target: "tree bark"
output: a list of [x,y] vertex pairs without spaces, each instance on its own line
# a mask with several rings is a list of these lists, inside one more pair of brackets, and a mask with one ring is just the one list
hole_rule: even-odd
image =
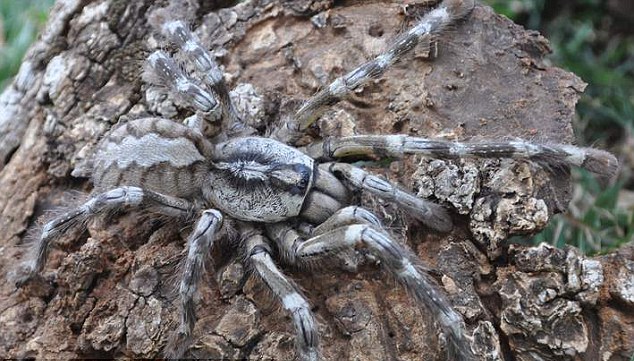
[[[263,99],[259,127],[265,129],[301,100],[371,56],[377,55],[395,35],[413,21],[422,6],[377,1],[281,0],[246,1],[232,7],[230,2],[169,1],[59,0],[40,39],[29,51],[13,84],[0,96],[0,252],[2,273],[8,277],[20,262],[29,231],[46,211],[70,204],[68,191],[90,192],[90,157],[98,140],[115,124],[153,113],[180,121],[189,114],[141,81],[143,60],[158,44],[147,21],[168,5],[173,16],[191,22],[202,42],[222,61],[230,87],[248,82]],[[455,210],[455,229],[449,234],[433,234],[393,206],[364,195],[359,202],[377,211],[395,234],[431,266],[473,335],[473,348],[485,360],[627,360],[634,352],[634,248],[631,244],[611,254],[590,258],[572,248],[526,247],[506,243],[512,235],[537,233],[554,213],[564,211],[570,196],[568,176],[531,163],[495,160],[435,161],[413,157],[371,169]],[[538,141],[571,142],[574,107],[586,84],[574,75],[548,65],[543,58],[550,50],[546,39],[493,13],[489,7],[477,6],[467,20],[454,27],[430,49],[417,49],[377,81],[371,82],[349,100],[335,106],[301,143],[326,135],[402,133],[459,140],[525,138]],[[170,298],[170,279],[183,248],[183,226],[168,226],[136,213],[118,217],[112,222],[92,222],[86,234],[67,234],[51,252],[42,278],[18,290],[11,282],[2,282],[0,352],[1,358],[158,357],[176,323],[176,308]],[[437,329],[402,289],[387,281],[376,264],[361,264],[359,274],[340,270],[308,273],[285,266],[285,272],[297,279],[312,303],[320,326],[322,352],[326,359],[375,360],[445,360]],[[200,288],[194,344],[186,356],[206,358],[290,359],[294,356],[292,326],[286,316],[244,272],[235,250],[221,248],[213,251],[214,268]]]

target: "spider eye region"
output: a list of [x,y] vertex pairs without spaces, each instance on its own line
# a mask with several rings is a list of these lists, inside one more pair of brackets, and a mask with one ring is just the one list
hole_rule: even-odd
[[284,165],[273,167],[269,175],[271,184],[280,189],[288,192],[293,195],[303,195],[307,190],[311,178],[312,170],[303,164]]

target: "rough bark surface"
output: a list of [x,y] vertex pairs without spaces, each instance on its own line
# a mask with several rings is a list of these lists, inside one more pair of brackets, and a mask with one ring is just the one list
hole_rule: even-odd
[[[14,83],[0,96],[0,271],[8,277],[18,265],[28,231],[45,212],[68,203],[68,190],[90,193],[89,160],[97,141],[114,124],[151,113],[181,121],[188,114],[140,81],[143,59],[157,44],[147,20],[169,3],[175,16],[192,22],[200,38],[222,61],[231,87],[249,82],[262,98],[261,130],[312,92],[384,49],[387,42],[412,21],[399,4],[385,1],[246,1],[238,5],[192,0],[153,1],[59,0],[39,41],[31,48]],[[436,276],[473,333],[473,348],[485,360],[627,360],[634,352],[634,248],[630,245],[612,254],[590,258],[571,248],[562,250],[544,246],[528,248],[504,243],[512,235],[533,233],[544,227],[552,213],[564,211],[570,194],[566,172],[547,170],[526,162],[490,161],[447,162],[413,158],[373,170],[455,210],[455,230],[449,235],[433,234],[391,206],[366,196],[360,201],[378,211],[394,232],[438,272]],[[541,35],[523,29],[479,5],[468,19],[441,38],[434,49],[418,49],[379,80],[371,83],[319,120],[319,130],[301,140],[307,142],[320,135],[402,133],[459,140],[526,138],[542,141],[571,142],[574,106],[585,84],[575,76],[542,61],[550,46]],[[149,218],[133,213],[107,223],[93,222],[85,234],[69,234],[52,250],[43,277],[18,290],[9,280],[0,286],[0,358],[159,357],[177,317],[170,296],[169,280],[183,248],[183,227],[165,227]],[[335,360],[445,360],[437,330],[402,289],[387,281],[376,265],[365,264],[357,274],[331,269],[309,274],[287,267],[313,304],[319,324],[324,358]],[[213,253],[214,267],[201,287],[194,343],[186,356],[210,358],[289,359],[294,355],[291,323],[253,280],[247,279],[234,251],[222,247]],[[421,9],[409,5],[408,14]]]

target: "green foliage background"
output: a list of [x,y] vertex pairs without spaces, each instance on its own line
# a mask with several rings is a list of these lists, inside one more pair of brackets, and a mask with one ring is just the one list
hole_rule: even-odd
[[[634,30],[631,25],[634,21],[634,14],[623,9],[611,8],[606,0],[487,0],[496,10],[528,28],[538,30],[550,40],[553,50],[550,60],[555,64],[580,76],[588,85],[577,107],[578,118],[574,125],[580,145],[595,146],[609,150],[618,156],[621,163],[621,169],[617,179],[606,181],[597,180],[587,172],[575,170],[573,175],[576,179],[574,197],[568,213],[556,216],[547,229],[533,238],[532,242],[546,242],[558,246],[572,244],[588,253],[606,252],[634,239],[634,182],[632,178],[634,162]],[[627,9],[629,0],[623,0],[620,5]]]
[[[559,246],[572,244],[589,253],[604,252],[634,240],[634,181],[632,177],[634,165],[634,37],[631,25],[634,21],[634,17],[626,12],[620,13],[626,17],[619,20],[619,12],[610,11],[605,0],[484,0],[499,12],[528,28],[539,30],[550,40],[554,51],[550,59],[555,64],[576,73],[589,85],[578,106],[578,119],[575,124],[580,145],[590,145],[608,149],[619,156],[622,166],[618,178],[607,182],[601,182],[586,172],[574,170],[575,184],[575,196],[567,214],[557,216],[546,230],[529,240],[518,240],[522,242],[546,242]],[[54,0],[0,0],[0,90],[4,88],[9,80],[17,71],[25,52],[45,22]]]
[[5,88],[7,82],[18,70],[23,56],[30,45],[35,39],[39,31],[46,21],[48,13],[55,0],[0,0],[0,90]]

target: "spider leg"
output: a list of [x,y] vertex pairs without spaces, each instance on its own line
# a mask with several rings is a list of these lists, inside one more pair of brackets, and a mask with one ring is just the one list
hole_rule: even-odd
[[538,144],[520,140],[504,142],[483,142],[479,143],[457,142],[422,138],[403,135],[361,135],[339,138],[330,138],[318,143],[309,145],[304,149],[307,154],[318,160],[333,160],[353,156],[377,157],[381,158],[388,157],[401,158],[405,155],[418,154],[439,158],[454,159],[467,157],[527,159],[548,165],[564,165],[581,167],[591,172],[611,177],[615,175],[618,169],[618,161],[611,153],[602,150],[558,144]]
[[170,90],[173,95],[193,108],[206,113],[215,112],[219,105],[219,102],[214,94],[208,91],[200,85],[182,70],[180,66],[169,55],[159,50],[152,53],[147,60],[145,76],[148,82],[156,85],[163,86]]
[[312,312],[310,306],[295,284],[284,276],[275,264],[270,254],[270,249],[262,235],[255,235],[250,237],[246,241],[246,246],[247,262],[251,269],[254,275],[258,276],[273,294],[280,301],[283,308],[290,313],[293,320],[297,336],[296,343],[299,355],[302,360],[311,361],[319,359],[318,342],[319,337],[316,323]]
[[382,228],[382,225],[378,218],[371,212],[359,206],[348,206],[337,211],[328,219],[314,228],[312,233],[314,236],[323,234],[325,233],[341,227],[353,224],[367,224]]
[[405,287],[415,298],[417,302],[427,310],[432,312],[436,321],[441,325],[450,342],[453,357],[449,359],[470,360],[475,359],[470,349],[466,334],[465,326],[461,316],[454,310],[449,302],[434,280],[425,273],[426,268],[414,254],[405,247],[396,242],[383,230],[378,226],[371,224],[359,224],[342,226],[318,235],[304,241],[301,236],[286,224],[281,223],[267,227],[269,233],[290,263],[299,266],[306,266],[323,265],[325,260],[330,261],[344,252],[356,249],[366,250],[378,258],[391,275]]
[[448,26],[467,16],[475,5],[475,0],[445,0],[436,8],[424,15],[416,25],[396,38],[386,51],[376,57],[344,75],[336,79],[329,85],[309,98],[297,111],[293,117],[285,120],[281,127],[277,131],[276,135],[279,139],[287,141],[292,139],[312,125],[326,110],[363,85],[374,79],[380,78],[389,67],[396,62],[405,54],[413,49],[419,44],[425,44],[430,45],[434,38]]
[[[375,215],[363,208],[356,206],[348,206],[335,212],[327,219],[322,223],[313,228],[311,227],[305,234],[309,234],[312,236],[317,236],[341,227],[353,224],[363,224],[372,225],[382,229],[382,224]],[[291,225],[286,222],[281,222],[273,224],[266,224],[267,234],[276,242],[283,258],[286,263],[296,265],[295,256],[295,251],[297,247],[304,239]],[[342,268],[352,271],[356,271],[356,265],[351,265],[349,255],[343,253],[335,256],[340,259]],[[306,266],[306,264],[302,264],[299,266]]]
[[395,203],[412,215],[424,224],[429,227],[442,232],[447,232],[451,230],[452,222],[448,212],[444,207],[429,201],[420,198],[406,191],[401,189],[387,181],[369,173],[363,169],[344,163],[331,163],[328,168],[332,173],[346,181],[346,183],[353,187],[364,190],[381,198]]
[[326,219],[334,212],[342,207],[342,203],[329,195],[313,189],[307,196],[300,214],[302,217],[313,223],[319,223]]
[[225,82],[223,73],[219,66],[208,51],[201,45],[197,37],[192,33],[184,22],[179,20],[174,20],[162,24],[161,29],[162,34],[179,47],[182,54],[191,59],[197,70],[203,74],[205,83],[208,84],[218,98],[223,116],[229,122],[225,129],[232,135],[240,133],[252,133],[250,128],[244,124],[237,111],[229,95],[229,91]]
[[95,195],[82,205],[59,216],[46,223],[32,248],[32,252],[23,264],[21,269],[25,272],[16,282],[19,286],[42,270],[47,260],[49,245],[72,227],[85,227],[88,220],[93,217],[122,209],[124,207],[136,207],[147,206],[153,212],[174,217],[188,217],[194,208],[193,204],[185,200],[134,187],[120,187]]
[[336,177],[329,171],[329,164],[320,164],[317,169],[314,179],[313,189],[317,190],[335,199],[341,203],[347,203],[349,198],[350,193],[346,186]]
[[209,254],[217,233],[223,222],[223,217],[219,211],[212,209],[208,209],[203,212],[194,229],[187,239],[187,255],[184,262],[183,273],[180,283],[179,289],[180,305],[180,327],[169,342],[166,353],[169,358],[180,358],[188,346],[190,337],[196,321],[195,310],[193,299],[199,281],[204,271],[204,263]]

